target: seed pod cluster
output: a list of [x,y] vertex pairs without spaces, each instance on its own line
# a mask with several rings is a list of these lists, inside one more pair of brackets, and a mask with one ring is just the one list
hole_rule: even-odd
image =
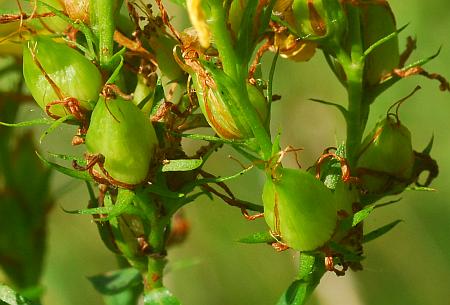
[[[102,84],[102,78],[100,73],[96,66],[80,53],[65,44],[58,43],[51,39],[46,37],[35,37],[26,43],[28,44],[23,48],[23,73],[27,86],[33,97],[41,108],[45,110],[48,104],[69,97],[78,100],[81,107],[87,110],[91,110],[98,99]],[[69,114],[62,104],[58,104],[50,107],[49,111],[53,114],[61,117]]]
[[281,242],[294,249],[302,251],[313,250],[325,244],[331,237],[334,231],[336,225],[337,219],[335,199],[332,192],[319,180],[307,172],[302,170],[282,168],[278,170],[277,177],[268,177],[265,183],[263,191],[262,198],[264,205],[264,214],[266,222],[273,233],[281,238]]

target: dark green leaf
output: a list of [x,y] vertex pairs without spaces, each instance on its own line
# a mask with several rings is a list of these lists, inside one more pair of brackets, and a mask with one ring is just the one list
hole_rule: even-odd
[[179,305],[181,304],[172,294],[168,289],[163,287],[164,288],[161,288],[155,289],[145,294],[144,295],[144,305]]
[[162,168],[162,172],[183,171],[188,171],[193,170],[199,167],[203,164],[203,160],[201,159],[178,159],[176,160],[166,160],[166,162],[163,166]]
[[102,274],[89,277],[88,278],[91,283],[99,293],[107,295],[111,295],[116,294],[125,290],[132,287],[138,286],[142,284],[142,278],[140,273],[137,269],[133,268],[124,269],[113,271]]
[[362,221],[369,216],[374,209],[376,207],[372,206],[368,206],[354,214],[352,224],[353,227],[360,223]]
[[393,222],[379,228],[364,235],[363,239],[363,243],[366,243],[375,239],[387,233],[402,221],[403,220],[397,220]]
[[258,232],[251,235],[238,240],[238,242],[243,243],[249,244],[266,243],[271,243],[276,242],[276,239],[270,234],[271,233],[266,231],[264,232]]

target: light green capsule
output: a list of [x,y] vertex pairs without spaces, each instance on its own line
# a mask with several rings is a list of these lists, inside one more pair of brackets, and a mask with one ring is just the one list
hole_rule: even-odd
[[104,167],[112,178],[120,182],[132,185],[139,184],[147,179],[150,165],[155,150],[157,145],[157,138],[153,127],[149,119],[143,113],[133,102],[120,99],[106,100],[102,96],[95,107],[91,117],[91,122],[86,137],[86,145],[90,154],[102,154],[105,158]]
[[357,164],[358,171],[361,179],[363,188],[372,193],[380,193],[388,191],[392,189],[396,182],[406,181],[411,178],[414,164],[414,152],[412,146],[410,131],[396,118],[392,116],[388,116],[378,123],[370,134],[364,139]]
[[[368,48],[373,44],[383,38],[397,31],[395,17],[387,1],[369,1],[365,0],[361,6],[361,26],[363,37],[364,48]],[[398,42],[398,37],[396,36],[378,47],[366,57],[364,76],[365,81],[370,85],[375,85],[379,83],[383,77],[399,65],[400,57]]]
[[[27,46],[23,48],[23,73],[26,84],[33,97],[41,108],[45,110],[47,104],[61,99],[59,95],[46,77],[44,71],[57,87],[64,98],[72,97],[79,101],[81,107],[87,110],[91,110],[93,105],[98,99],[102,86],[102,78],[100,72],[94,64],[81,54],[75,50],[64,44],[58,43],[47,37],[36,37],[27,42]],[[55,115],[62,117],[70,113],[61,104],[50,106],[50,112]],[[39,64],[41,65],[43,71],[39,68]]]
[[323,183],[307,172],[302,170],[284,168],[279,170],[277,179],[268,178],[265,183],[262,198],[264,205],[264,213],[265,219],[272,232],[276,235],[280,236],[282,242],[294,249],[303,251],[316,249],[325,244],[331,237],[337,224],[337,217],[335,201],[332,193]]

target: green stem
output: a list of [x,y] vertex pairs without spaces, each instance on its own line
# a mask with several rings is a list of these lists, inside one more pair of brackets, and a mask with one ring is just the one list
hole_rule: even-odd
[[209,2],[210,8],[211,23],[209,23],[211,31],[215,40],[215,44],[219,52],[224,72],[232,79],[236,82],[236,88],[229,88],[235,93],[236,99],[233,101],[229,101],[229,105],[236,110],[232,112],[240,114],[240,118],[246,122],[250,128],[259,145],[263,159],[267,160],[271,157],[272,145],[269,133],[264,127],[264,122],[262,122],[257,112],[250,102],[246,86],[247,80],[247,69],[242,69],[238,56],[235,51],[233,42],[227,26],[225,10],[222,1],[214,0]]
[[222,62],[224,72],[234,79],[238,79],[238,64],[237,55],[234,49],[234,45],[229,31],[227,27],[226,17],[224,8],[221,1],[214,0],[209,2],[210,8],[210,14],[211,22],[209,23],[212,34],[215,39],[214,42],[219,52],[220,57]]
[[279,302],[279,304],[291,304],[300,305],[305,304],[308,300],[312,293],[318,285],[322,277],[326,272],[322,255],[317,255],[304,253],[300,253],[300,263],[299,274],[297,279],[291,286],[291,288],[295,289],[295,294],[291,295],[288,291],[284,297],[285,302]]
[[99,40],[99,54],[100,66],[104,68],[108,67],[113,54],[114,40],[113,38],[115,30],[115,9],[117,5],[116,0],[91,0],[90,4],[91,8],[91,20],[92,26]]
[[350,62],[342,63],[347,76],[348,109],[347,120],[347,137],[346,146],[347,156],[350,166],[355,166],[357,155],[365,127],[365,115],[368,111],[367,106],[364,102],[364,96],[365,96],[363,79],[364,75],[364,51],[360,25],[360,15],[359,8],[349,4],[347,6],[347,12],[349,28],[349,36],[351,39]]

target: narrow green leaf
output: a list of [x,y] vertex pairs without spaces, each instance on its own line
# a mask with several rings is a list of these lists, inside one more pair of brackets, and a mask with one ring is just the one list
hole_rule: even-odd
[[406,190],[414,191],[418,191],[435,192],[436,190],[436,189],[428,187],[416,186],[410,186],[405,189]]
[[424,154],[425,154],[429,155],[432,149],[434,142],[434,134],[433,134],[430,140],[427,145],[422,152]]
[[210,178],[199,179],[192,183],[195,184],[193,185],[199,186],[203,184],[210,183],[218,183],[223,182],[234,179],[243,175],[247,172],[253,168],[253,166],[246,168],[239,172],[233,175],[224,177]]
[[276,239],[269,233],[271,232],[264,231],[266,232],[261,232],[253,233],[252,235],[239,239],[238,242],[243,243],[250,244],[267,243],[271,243],[276,242]]
[[8,286],[0,284],[0,300],[4,302],[9,305],[35,305],[30,301],[26,299]]
[[84,171],[80,171],[73,169],[68,168],[47,160],[41,155],[37,152],[36,151],[37,156],[48,166],[60,172],[61,173],[74,178],[79,179],[86,181],[90,181],[92,182],[94,181],[92,177],[90,176],[88,172]]
[[42,143],[43,139],[48,135],[51,133],[63,123],[70,120],[74,120],[76,118],[72,115],[67,115],[65,116],[60,118],[52,122],[51,126],[45,131],[44,131],[40,137],[39,142],[40,143]]
[[33,120],[15,123],[12,123],[0,122],[0,125],[11,127],[25,127],[39,125],[49,125],[53,124],[54,121],[46,118],[38,118],[40,119],[35,119]]
[[144,305],[179,305],[181,304],[179,300],[175,298],[171,292],[167,289],[167,288],[163,287],[161,288],[155,289],[145,294],[144,295]]
[[87,164],[86,160],[84,158],[80,157],[73,156],[69,155],[53,153],[52,152],[48,152],[48,155],[62,160],[69,161],[76,161],[79,165],[83,166]]
[[387,233],[401,222],[403,221],[401,220],[397,220],[395,221],[390,223],[375,230],[368,233],[364,235],[363,239],[363,243],[366,243],[371,241]]
[[196,140],[201,140],[211,142],[216,142],[226,144],[241,144],[245,143],[244,141],[234,140],[228,140],[213,136],[197,134],[187,134],[173,133],[175,132],[171,133],[175,136],[191,139]]
[[308,100],[315,102],[326,105],[335,107],[336,108],[341,112],[345,119],[348,115],[348,112],[346,108],[341,105],[338,104],[333,102],[329,102],[324,100],[312,98],[311,98]]
[[354,214],[352,224],[353,227],[360,223],[362,221],[369,216],[374,209],[376,207],[372,206],[368,206]]
[[88,279],[97,291],[105,295],[111,295],[116,294],[125,290],[129,288],[137,286],[142,285],[142,278],[141,273],[137,269],[133,268],[127,268],[125,269],[117,270],[93,276],[88,277]]
[[96,219],[98,221],[107,221],[119,216],[123,214],[136,215],[141,215],[142,211],[138,208],[132,204],[135,194],[131,191],[123,189],[119,189],[119,194],[114,205],[111,205],[102,207],[82,209],[76,210],[63,210],[66,212],[71,214],[94,215],[103,214],[108,216]]
[[193,170],[198,168],[203,164],[203,160],[201,159],[179,159],[175,160],[166,160],[165,163],[162,168],[162,172],[184,171],[188,171]]

